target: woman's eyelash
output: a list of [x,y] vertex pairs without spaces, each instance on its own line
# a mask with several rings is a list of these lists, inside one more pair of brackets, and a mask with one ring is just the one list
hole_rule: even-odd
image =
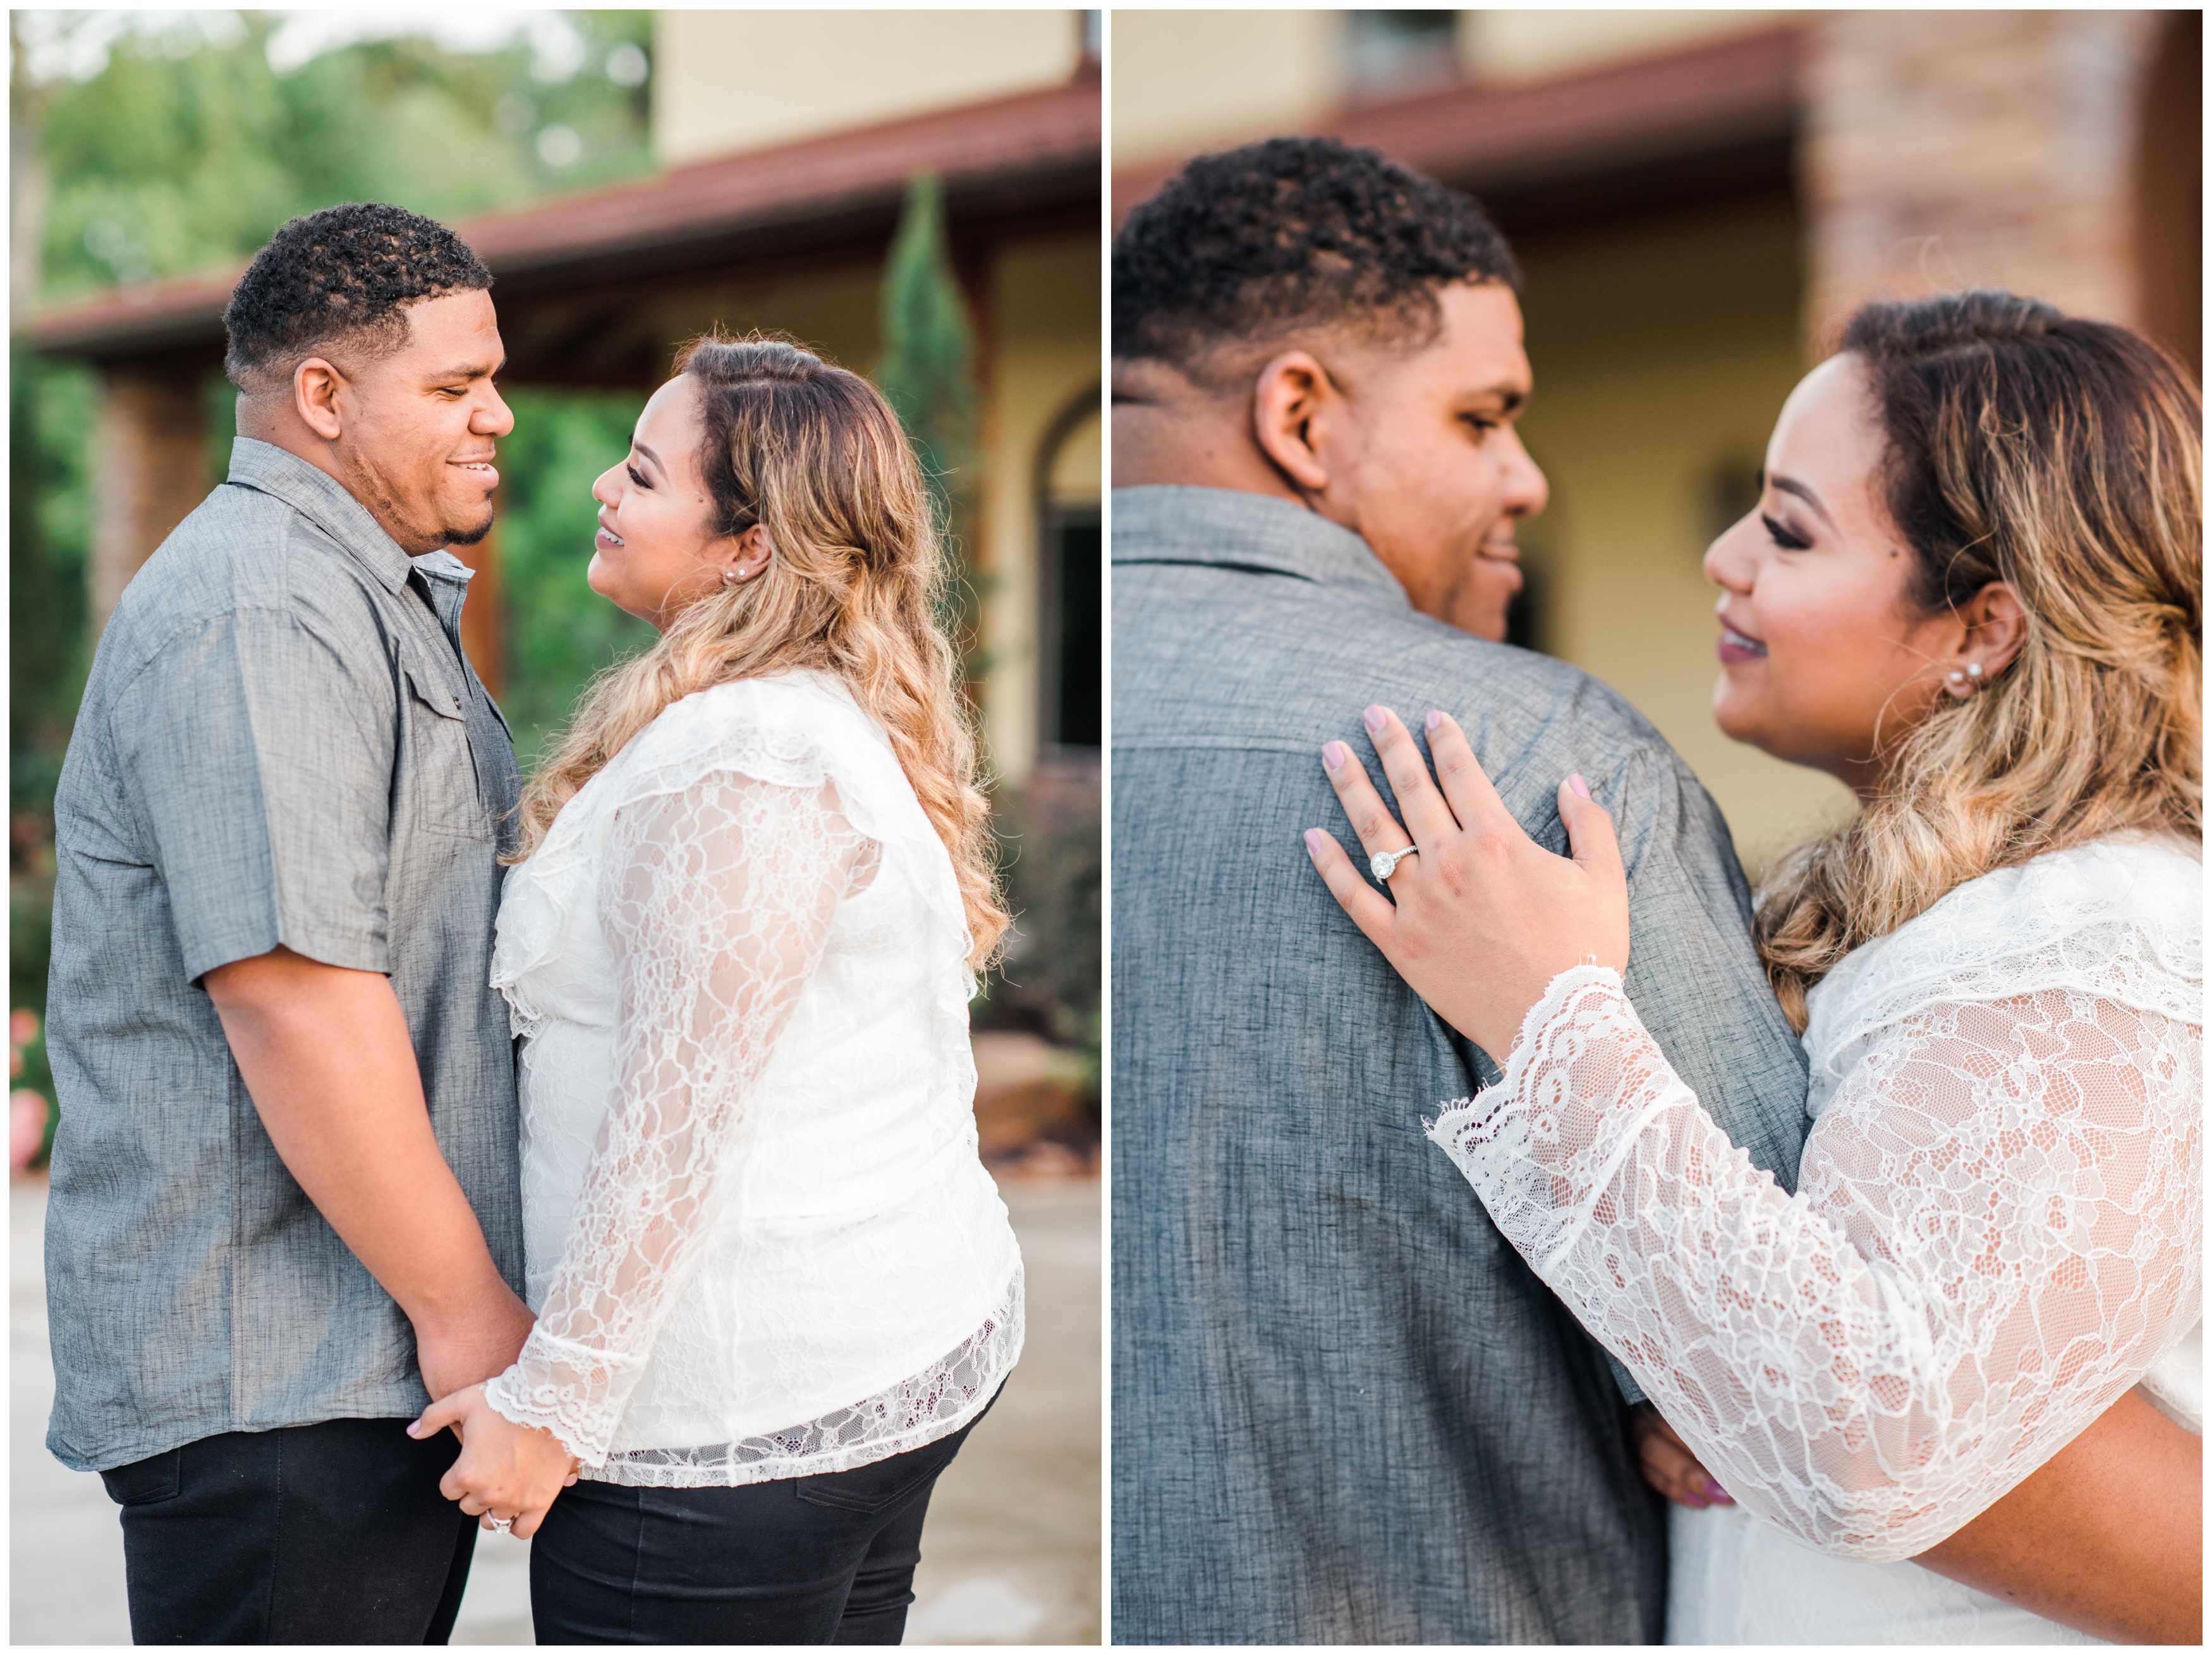
[[1770,536],[1778,546],[1790,550],[1808,550],[1810,543],[1791,532],[1775,519],[1762,514],[1760,520]]
[[650,488],[650,484],[634,465],[626,465],[627,473],[634,484],[641,488]]

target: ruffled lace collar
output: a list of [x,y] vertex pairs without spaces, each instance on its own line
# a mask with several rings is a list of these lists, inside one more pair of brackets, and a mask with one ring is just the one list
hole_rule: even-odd
[[1957,887],[1897,931],[1860,946],[1810,991],[1804,1044],[1811,1066],[1808,1112],[1817,1119],[1869,1039],[1918,1007],[1934,1002],[1991,1001],[2046,989],[2069,988],[2200,1026],[2203,1016],[2202,861],[2179,839],[2128,834],[2075,846],[1977,878]]

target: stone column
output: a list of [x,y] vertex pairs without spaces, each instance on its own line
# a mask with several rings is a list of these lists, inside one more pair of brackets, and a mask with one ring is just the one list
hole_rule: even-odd
[[88,574],[92,628],[97,636],[127,583],[179,523],[204,499],[210,489],[201,368],[124,361],[104,366],[94,435],[91,485],[94,501]]
[[2190,10],[2161,15],[2159,43],[2143,98],[2143,122],[2137,149],[2136,246],[2141,312],[2137,323],[2154,338],[2179,355],[2202,380],[2203,265],[2202,12]]
[[2147,76],[2158,37],[2153,12],[2002,11],[1843,11],[1813,15],[1800,167],[1810,234],[1806,328],[1817,349],[1862,301],[1976,286],[2006,287],[2097,318],[2136,322],[2142,289],[2135,268],[2136,154]]

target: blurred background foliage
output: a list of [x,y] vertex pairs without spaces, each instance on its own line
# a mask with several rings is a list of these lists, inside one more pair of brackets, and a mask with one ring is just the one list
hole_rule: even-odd
[[[10,12],[11,268],[15,312],[161,278],[218,270],[250,257],[287,218],[345,200],[385,200],[444,220],[653,171],[648,120],[652,13],[461,13],[434,37],[404,14]],[[40,359],[15,345],[10,377],[10,1003],[34,1016],[38,1036],[15,1045],[15,1085],[52,1095],[42,1039],[52,893],[53,791],[89,660],[86,590],[96,386],[89,368]],[[526,772],[592,676],[651,641],[651,630],[596,598],[584,583],[595,514],[591,481],[623,452],[642,397],[518,387],[508,392],[517,426],[501,446],[501,697]],[[884,358],[875,372],[915,440],[956,548],[968,526],[975,417],[971,339],[948,257],[937,181],[917,177],[884,278]],[[1097,824],[1025,823],[1016,806],[1000,824],[1020,953],[978,1005],[979,1024],[1030,1028],[1082,1051],[1095,1079],[1098,1012]],[[984,670],[972,647],[980,591],[957,559],[945,616],[967,644],[970,677]],[[230,388],[210,383],[209,486],[222,481],[234,431]]]
[[[977,465],[972,338],[950,259],[940,180],[926,172],[911,179],[901,221],[886,259],[881,307],[884,354],[871,375],[905,426],[932,497],[939,533],[952,548],[963,544],[972,527],[973,490],[964,484]],[[947,579],[938,600],[939,622],[961,644],[965,677],[972,683],[989,671],[976,642],[983,592],[964,559],[947,559]]]
[[[289,216],[345,200],[389,200],[442,220],[648,171],[649,11],[514,14],[470,50],[416,36],[346,40],[326,14],[64,12],[10,12],[11,266],[15,309],[219,268],[248,257]],[[95,386],[88,368],[40,359],[14,345],[10,362],[10,1006],[43,1014],[49,939],[52,794],[90,654],[85,599]],[[502,447],[501,557],[508,624],[507,697],[526,764],[592,673],[650,637],[649,630],[592,597],[580,578],[592,534],[589,482],[624,448],[640,398],[518,391],[516,432]],[[229,388],[210,383],[210,487],[222,480],[233,433]],[[50,1092],[40,1040],[32,1041],[15,1084]],[[374,14],[350,14],[349,27],[374,32]]]

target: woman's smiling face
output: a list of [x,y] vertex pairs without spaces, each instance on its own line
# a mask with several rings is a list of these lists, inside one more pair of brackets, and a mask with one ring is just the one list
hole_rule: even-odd
[[1715,541],[1704,558],[1706,576],[1721,587],[1719,656],[1723,668],[1712,700],[1716,720],[1725,733],[1784,759],[1827,771],[1865,794],[1880,784],[1877,753],[1926,716],[1940,694],[1961,626],[1948,610],[1923,612],[1911,595],[1917,564],[1881,501],[1885,439],[1863,363],[1841,355],[1820,364],[1790,394],[1769,441],[1759,506]]
[[637,422],[629,454],[598,478],[592,493],[602,508],[587,578],[592,591],[663,630],[680,610],[721,584],[726,572],[745,576],[743,538],[718,534],[714,502],[696,463],[704,436],[698,387],[688,376],[678,375],[655,392]]

